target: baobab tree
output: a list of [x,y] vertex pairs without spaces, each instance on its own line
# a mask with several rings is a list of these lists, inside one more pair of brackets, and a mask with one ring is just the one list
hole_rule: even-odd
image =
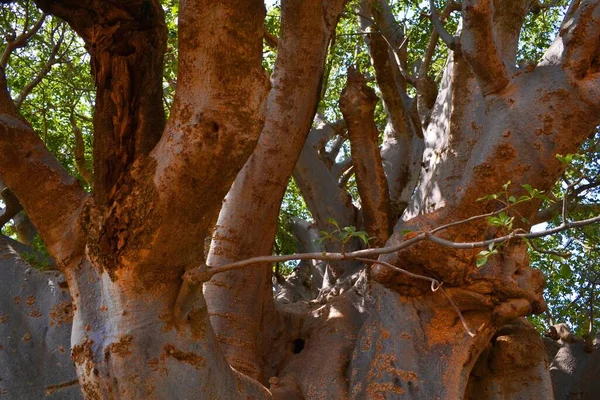
[[[3,77],[0,81],[0,178],[24,208],[69,287],[73,310],[71,353],[84,398],[283,398],[493,398],[550,398],[552,389],[541,338],[522,317],[545,311],[543,274],[529,266],[526,243],[531,225],[540,221],[539,205],[566,168],[564,155],[576,152],[600,122],[598,55],[600,47],[600,0],[572,0],[555,39],[538,61],[517,65],[518,38],[527,15],[552,6],[535,0],[465,0],[446,4],[439,12],[432,0],[427,17],[434,29],[420,61],[409,66],[406,36],[385,0],[326,0],[282,1],[279,37],[265,31],[265,7],[262,1],[181,1],[178,18],[178,55],[176,92],[168,118],[164,118],[162,77],[168,34],[160,1],[35,0],[42,12],[65,20],[87,46],[96,90],[93,123],[93,184],[90,192],[63,168],[23,116]],[[343,10],[356,10],[387,118],[381,147],[374,112],[378,97],[360,70],[350,67],[339,101],[342,120],[316,114],[328,73],[325,61]],[[316,223],[293,220],[303,255],[270,259],[282,197],[292,175]],[[277,300],[273,297],[272,261],[303,258],[303,263],[288,279],[276,273]],[[437,45],[450,49],[440,81],[430,71]],[[278,54],[270,77],[263,68],[263,42],[265,38]],[[353,203],[344,183],[353,173],[361,205]],[[444,26],[452,12],[460,22],[455,34]],[[569,222],[565,217],[556,231],[597,221]],[[341,159],[339,150],[349,140],[352,159]],[[320,238],[315,229],[329,232]]]

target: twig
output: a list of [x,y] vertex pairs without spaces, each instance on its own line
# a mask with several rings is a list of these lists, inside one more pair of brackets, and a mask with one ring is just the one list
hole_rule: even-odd
[[[40,18],[32,28],[27,32],[25,27],[23,32],[15,38],[7,41],[7,44],[0,58],[0,67],[5,69],[7,65],[12,52],[18,48],[24,47],[29,39],[39,31],[43,24],[47,15],[43,13]],[[28,24],[28,16],[27,18],[26,25]]]
[[451,306],[458,316],[463,326],[466,331],[471,337],[475,337],[475,334],[470,330],[466,321],[459,308],[451,298],[445,291],[442,286],[442,283],[435,279],[424,275],[416,274],[395,266],[389,263],[383,261],[375,260],[364,258],[357,258],[357,260],[367,263],[378,264],[386,266],[410,277],[418,279],[430,281],[431,283],[431,291],[435,292],[439,290]]
[[417,279],[426,280],[431,282],[431,288],[432,292],[436,292],[440,288],[442,284],[437,280],[433,278],[423,275],[413,273],[389,263],[384,261],[376,260],[360,257],[355,260],[361,261],[365,263],[375,264],[379,264],[390,268],[410,277]]
[[591,218],[567,223],[554,228],[543,231],[527,233],[520,229],[503,236],[483,241],[473,242],[454,242],[435,236],[429,232],[424,232],[417,235],[396,245],[378,248],[366,249],[345,253],[331,253],[327,252],[315,253],[305,253],[275,256],[259,256],[231,263],[218,267],[209,267],[208,273],[211,277],[217,274],[231,270],[238,269],[249,265],[297,260],[326,260],[330,261],[341,260],[352,260],[361,257],[370,257],[393,253],[409,247],[423,240],[428,240],[446,247],[458,249],[473,249],[487,247],[491,244],[500,244],[515,239],[527,239],[538,238],[561,232],[570,229],[588,225],[600,222],[600,216]]
[[442,287],[438,288],[444,296],[455,311],[457,314],[462,323],[464,328],[469,335],[469,336],[474,337],[477,335],[471,331],[468,326],[461,312],[458,308],[457,306],[447,293],[446,293]]
[[490,213],[474,216],[463,220],[457,221],[440,226],[430,231],[431,234],[434,234],[442,230],[448,229],[448,228],[478,220],[496,215],[508,210],[510,207],[506,205],[505,207]]
[[532,240],[526,239],[525,239],[527,242],[532,248],[535,251],[542,254],[554,255],[563,258],[567,258],[571,256],[571,253],[568,252],[564,253],[559,252],[550,250],[545,250],[538,247]]

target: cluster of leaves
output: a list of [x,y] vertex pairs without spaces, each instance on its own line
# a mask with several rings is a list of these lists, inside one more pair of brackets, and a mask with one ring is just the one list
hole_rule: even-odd
[[[540,269],[546,277],[547,283],[544,295],[548,305],[548,312],[544,315],[531,317],[532,322],[542,331],[548,330],[550,323],[565,322],[579,335],[598,331],[597,318],[600,313],[600,304],[597,300],[600,282],[600,226],[590,225],[551,236],[534,240],[530,258],[532,266]],[[597,178],[600,173],[600,158],[598,152],[600,144],[600,134],[597,130],[584,144],[579,154],[562,156],[558,156],[559,160],[568,166],[563,178],[553,189],[552,196],[560,200],[568,190],[568,219],[577,220],[588,218],[597,215],[600,210],[600,182]],[[562,224],[562,213],[560,212],[546,224],[548,229]]]
[[[92,132],[91,115],[93,114],[94,94],[93,84],[89,71],[89,57],[80,38],[65,23],[54,17],[47,16],[41,28],[28,41],[25,46],[15,49],[12,53],[5,71],[12,98],[16,100],[22,100],[20,111],[42,138],[47,146],[67,170],[74,176],[78,176],[74,158],[75,137],[70,121],[72,113],[77,117],[78,125],[82,132],[86,150],[85,154],[87,161],[91,166]],[[0,4],[0,34],[6,38],[14,37],[24,32],[31,31],[42,15],[32,0]]]
[[345,246],[354,238],[358,238],[367,246],[372,238],[369,237],[367,231],[358,230],[353,226],[340,227],[337,221],[331,218],[326,221],[332,226],[332,231],[321,231],[321,237],[319,241],[322,242],[327,240],[341,243],[342,249],[341,253],[344,253]]
[[518,52],[517,56],[520,63],[532,62],[536,62],[540,61],[544,51],[549,47],[552,41],[556,36],[559,26],[563,19],[569,2],[568,0],[556,0],[553,7],[540,8],[536,9],[527,16],[522,29]]
[[[517,197],[511,194],[510,186],[512,181],[509,181],[502,186],[503,191],[481,197],[476,201],[495,201],[500,203],[504,207],[499,212],[491,216],[487,217],[487,222],[492,226],[497,228],[501,234],[506,235],[513,231],[513,226],[515,218],[514,214],[518,214],[514,207],[519,204],[536,200],[540,200],[544,203],[553,203],[553,201],[541,191],[532,187],[528,184],[521,185],[528,194]],[[487,249],[481,251],[477,256],[475,264],[479,267],[485,266],[491,256],[498,254],[502,244],[491,243]],[[520,215],[521,222],[525,224],[530,224],[530,220]]]

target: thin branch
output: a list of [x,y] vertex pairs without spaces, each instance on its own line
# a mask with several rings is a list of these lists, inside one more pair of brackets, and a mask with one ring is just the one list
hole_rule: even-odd
[[339,162],[334,164],[331,169],[331,174],[338,179],[347,171],[351,168],[353,164],[351,155],[343,160]]
[[515,239],[530,239],[543,237],[567,230],[600,222],[600,216],[577,221],[573,221],[548,230],[527,233],[522,230],[517,230],[503,236],[483,241],[473,242],[454,242],[434,236],[431,232],[422,232],[413,237],[395,245],[386,247],[367,249],[344,253],[330,253],[326,252],[314,253],[308,253],[274,256],[261,256],[243,260],[217,267],[209,267],[208,273],[210,277],[223,272],[240,268],[255,264],[281,262],[295,260],[352,260],[360,257],[365,258],[397,252],[424,240],[428,240],[446,247],[458,249],[472,249],[488,247],[491,244],[500,244]]
[[343,135],[337,135],[333,142],[331,146],[331,150],[327,152],[326,153],[328,158],[332,160],[335,160],[340,151],[343,144],[346,140],[346,137]]
[[[439,36],[438,32],[435,28],[432,33],[427,47],[424,55],[423,60],[419,69],[417,77],[417,87],[420,80],[425,79],[429,72],[431,64]],[[453,1],[449,1],[439,17],[439,20],[442,22],[447,19],[451,12],[460,10],[460,5],[459,5]]]
[[494,216],[500,214],[500,213],[508,210],[510,206],[506,206],[490,213],[474,216],[463,220],[453,222],[446,224],[440,226],[430,231],[431,234],[434,234],[438,232],[455,226],[464,224],[478,220]]
[[48,14],[43,13],[40,18],[35,24],[29,31],[24,30],[22,33],[15,38],[11,40],[7,40],[7,44],[0,58],[0,67],[6,68],[12,52],[18,48],[21,48],[25,46],[31,37],[35,35],[39,31],[43,24],[47,15]]
[[[545,209],[539,211],[534,220],[531,224],[536,224],[549,221],[557,216],[561,210],[563,205],[561,201],[560,203],[556,203],[549,207]],[[568,211],[578,210],[586,212],[600,213],[600,203],[584,203],[582,204],[572,201],[568,203],[567,208]]]
[[70,116],[70,121],[72,129],[75,135],[75,157],[76,167],[79,173],[85,182],[89,185],[91,185],[93,180],[93,175],[86,165],[85,158],[85,147],[82,132],[80,128],[78,127],[73,112]]
[[279,41],[278,37],[272,34],[268,31],[266,27],[265,26],[264,33],[264,39],[267,45],[273,49],[277,49],[279,42]]
[[390,268],[412,278],[417,279],[429,281],[431,284],[431,290],[434,292],[441,288],[441,283],[437,279],[426,276],[425,275],[417,274],[411,272],[393,265],[387,262],[383,261],[370,259],[368,258],[359,257],[355,260],[361,261],[365,263],[372,264],[379,264]]
[[469,336],[474,337],[477,335],[471,331],[468,326],[468,325],[461,312],[458,308],[457,306],[451,298],[445,291],[443,287],[439,287],[440,291],[444,296],[448,302],[450,304],[457,314],[464,328],[469,335]]
[[429,0],[431,12],[431,20],[434,27],[439,36],[447,45],[451,50],[456,51],[457,47],[459,44],[457,37],[450,34],[445,28],[438,15],[434,0]]
[[567,258],[571,256],[571,252],[562,253],[557,251],[549,250],[542,249],[537,246],[534,241],[526,239],[527,243],[530,245],[533,250],[539,253],[544,254],[557,256],[563,258]]
[[61,58],[57,57],[57,56],[63,42],[66,29],[63,29],[63,31],[55,44],[52,49],[49,57],[47,61],[32,80],[22,89],[15,101],[15,105],[19,110],[26,98],[32,91],[48,74],[51,70],[53,65],[57,64]]
[[351,178],[354,173],[354,167],[353,165],[344,172],[339,180],[338,185],[340,188],[344,188],[348,183],[349,179]]

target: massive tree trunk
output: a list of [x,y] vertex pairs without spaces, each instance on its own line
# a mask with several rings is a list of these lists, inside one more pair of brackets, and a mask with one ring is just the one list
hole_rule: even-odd
[[[90,53],[97,90],[96,98],[93,194],[88,193],[60,165],[13,104],[4,77],[0,76],[0,178],[21,202],[66,280],[73,304],[71,350],[80,386],[85,398],[321,399],[326,398],[547,398],[552,391],[540,340],[520,317],[544,311],[542,274],[530,268],[524,242],[507,240],[483,268],[476,267],[477,242],[507,234],[478,218],[455,226],[452,222],[498,210],[497,203],[476,201],[484,195],[504,190],[518,198],[524,183],[542,191],[549,190],[565,168],[554,156],[574,152],[600,120],[600,76],[597,71],[600,24],[600,0],[574,1],[554,43],[534,68],[516,68],[516,53],[521,25],[534,0],[463,0],[460,38],[439,31],[452,48],[438,94],[434,101],[427,69],[413,79],[418,99],[410,99],[400,70],[405,68],[399,36],[368,42],[388,117],[384,146],[380,154],[373,117],[374,95],[357,71],[352,72],[340,102],[353,151],[352,163],[361,200],[361,212],[339,182],[341,165],[324,161],[325,143],[345,129],[318,118],[313,129],[327,49],[346,2],[341,0],[284,1],[276,65],[270,83],[261,65],[265,10],[263,2],[189,0],[180,3],[178,89],[168,122],[162,115],[161,80],[166,37],[163,11],[158,1],[37,0],[41,8],[66,20],[82,37]],[[341,250],[326,267],[312,268],[319,290],[306,291],[314,302],[274,303],[269,263],[218,273],[223,264],[271,253],[281,199],[292,172],[320,228],[332,217],[340,227],[366,228],[375,245],[396,246],[425,234],[417,244],[375,259],[345,260],[348,251],[361,249],[359,240],[324,242],[325,250]],[[384,0],[362,2],[383,36],[395,22]],[[515,205],[516,228],[527,230],[540,204],[535,201]],[[213,240],[205,262],[202,244],[207,236]],[[414,170],[421,153],[423,158],[418,186]],[[534,379],[535,386],[518,386],[526,378]],[[63,385],[48,378],[41,386]],[[1,243],[7,257],[15,256]]]

